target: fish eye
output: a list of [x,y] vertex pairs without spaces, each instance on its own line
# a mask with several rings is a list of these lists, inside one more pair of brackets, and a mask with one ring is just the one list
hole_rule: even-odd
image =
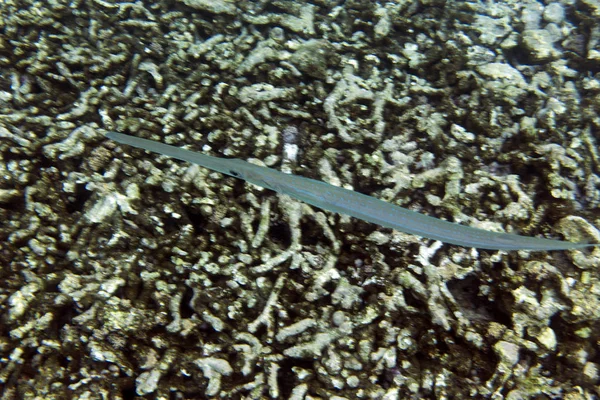
[[235,177],[239,177],[240,176],[239,172],[238,172],[234,170],[229,170],[229,174]]

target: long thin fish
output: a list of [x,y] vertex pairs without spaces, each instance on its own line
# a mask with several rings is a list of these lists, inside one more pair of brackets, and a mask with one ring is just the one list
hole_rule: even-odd
[[118,142],[192,163],[290,196],[322,209],[344,214],[399,231],[460,246],[494,250],[534,250],[541,251],[578,249],[600,245],[600,244],[579,243],[494,232],[462,225],[427,216],[407,209],[354,191],[331,185],[320,181],[284,173],[268,168],[255,165],[239,159],[223,159],[179,148],[154,141],[114,132],[107,132],[107,137]]

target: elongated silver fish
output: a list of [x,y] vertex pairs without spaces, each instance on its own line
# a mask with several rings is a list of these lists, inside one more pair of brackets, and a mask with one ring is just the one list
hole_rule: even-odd
[[494,250],[534,250],[541,251],[578,249],[600,245],[600,244],[579,243],[494,232],[462,225],[427,216],[407,209],[354,191],[331,185],[324,182],[285,173],[269,168],[258,166],[239,159],[226,159],[210,156],[154,141],[114,132],[107,132],[107,137],[118,142],[192,163],[290,196],[325,210],[344,214],[399,231],[460,246]]

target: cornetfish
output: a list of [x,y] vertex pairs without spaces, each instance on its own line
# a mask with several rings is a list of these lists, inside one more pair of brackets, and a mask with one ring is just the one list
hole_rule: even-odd
[[269,168],[255,165],[240,159],[228,159],[215,157],[150,140],[140,138],[115,132],[107,132],[106,137],[117,142],[185,161],[222,173],[289,196],[325,210],[347,215],[388,228],[454,245],[492,250],[526,250],[541,251],[578,249],[600,245],[596,243],[579,243],[488,231],[442,220],[419,213],[367,195],[312,179],[285,173]]

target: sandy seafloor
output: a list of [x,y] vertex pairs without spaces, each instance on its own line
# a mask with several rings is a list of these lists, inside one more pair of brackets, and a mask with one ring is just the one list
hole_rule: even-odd
[[441,244],[307,206],[290,198],[202,168],[113,143],[103,136],[110,129],[223,157],[235,157],[353,189],[432,216],[485,229],[576,241],[600,242],[600,157],[600,4],[598,0],[531,1],[275,1],[179,0],[120,2],[109,0],[2,0],[0,4],[0,399],[511,399],[597,399],[600,395],[600,249],[556,252],[486,251]]

